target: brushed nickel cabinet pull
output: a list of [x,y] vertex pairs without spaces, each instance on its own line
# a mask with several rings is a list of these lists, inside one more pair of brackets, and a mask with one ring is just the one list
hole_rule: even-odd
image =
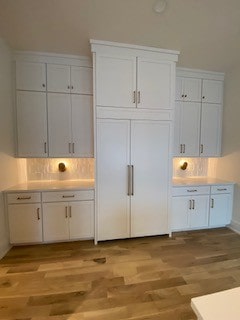
[[28,196],[24,197],[17,197],[17,200],[30,200],[31,198],[31,196]]
[[138,99],[137,103],[140,104],[141,100],[140,97],[141,99],[140,92],[139,90],[138,93]]
[[195,200],[192,200],[193,205],[192,208],[194,211],[195,207]]
[[72,215],[72,209],[70,205],[69,207],[69,216],[71,219]]
[[187,192],[197,192],[197,189],[187,189]]
[[75,151],[75,143],[72,143],[72,152],[74,155]]
[[69,153],[71,153],[71,143],[69,141]]
[[128,188],[127,195],[130,196],[131,194],[131,167],[129,164],[127,167],[128,181]]
[[134,167],[135,166],[131,165],[131,194],[133,197],[134,193]]
[[191,211],[192,207],[192,200],[189,200],[189,208]]
[[44,142],[44,152],[46,155],[47,151],[47,144],[48,143]]
[[135,105],[136,101],[136,91],[133,91],[133,102]]
[[37,208],[37,219],[40,220],[40,208]]
[[203,144],[201,144],[200,151],[201,155],[203,152]]
[[74,195],[62,195],[62,198],[74,198],[76,196]]
[[180,153],[182,153],[182,146],[184,145],[180,144]]
[[215,199],[211,198],[211,208],[214,208],[214,200]]
[[183,153],[185,153],[185,144],[183,144]]
[[217,188],[217,191],[227,191],[227,189],[225,188]]
[[65,210],[65,218],[68,218],[68,207],[66,205]]

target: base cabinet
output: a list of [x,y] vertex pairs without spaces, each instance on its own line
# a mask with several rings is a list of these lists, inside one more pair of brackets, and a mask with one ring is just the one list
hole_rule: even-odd
[[42,242],[42,217],[41,200],[40,193],[13,193],[7,195],[8,209],[8,216],[10,239],[10,244],[25,243],[37,243]]
[[[233,192],[233,185],[213,185],[215,186],[179,187],[173,187],[172,210],[172,214],[171,225],[172,231],[178,231],[195,229],[221,227],[228,225],[231,221],[232,214]],[[193,194],[190,196],[187,194]]]

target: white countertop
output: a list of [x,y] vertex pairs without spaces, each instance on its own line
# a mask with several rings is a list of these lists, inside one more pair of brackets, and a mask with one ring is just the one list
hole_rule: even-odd
[[208,177],[196,177],[182,178],[177,177],[173,178],[172,183],[173,186],[192,186],[211,185],[220,185],[227,184],[225,185],[234,184],[234,182],[227,181],[219,179]]
[[240,309],[239,305],[240,297],[240,287],[232,289],[223,291],[212,294],[206,295],[200,297],[192,298],[191,301],[191,306],[198,318],[198,320],[240,320]]
[[90,189],[94,189],[94,179],[84,179],[82,180],[49,180],[33,181],[20,184],[16,185],[5,190],[5,192],[10,192],[29,191],[44,191],[65,190],[69,190]]

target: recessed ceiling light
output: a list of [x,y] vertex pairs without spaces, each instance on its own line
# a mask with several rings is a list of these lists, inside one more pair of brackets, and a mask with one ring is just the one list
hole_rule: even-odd
[[157,13],[161,13],[165,10],[166,6],[167,5],[166,0],[158,0],[154,3],[153,8],[153,10]]

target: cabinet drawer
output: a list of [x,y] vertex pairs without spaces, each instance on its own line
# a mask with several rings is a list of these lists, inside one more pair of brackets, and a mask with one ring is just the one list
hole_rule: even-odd
[[7,194],[7,200],[8,204],[26,203],[34,203],[41,202],[41,195],[38,191],[38,193],[26,193],[23,192],[19,193],[11,193]]
[[189,196],[205,194],[209,194],[210,192],[210,186],[190,186],[188,187],[173,187],[172,194],[174,196],[184,196],[189,195]]
[[232,193],[233,189],[233,185],[218,185],[216,186],[212,186],[211,189],[211,194],[215,194],[228,193]]
[[49,202],[68,201],[89,200],[93,200],[94,198],[94,190],[83,190],[79,191],[71,191],[45,192],[42,193],[42,201],[45,202]]

